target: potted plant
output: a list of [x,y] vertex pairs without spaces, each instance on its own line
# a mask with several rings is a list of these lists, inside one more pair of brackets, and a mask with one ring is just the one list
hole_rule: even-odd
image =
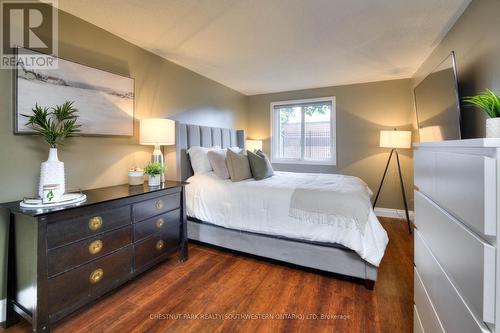
[[148,185],[153,187],[154,186],[159,186],[161,182],[161,176],[165,171],[165,167],[163,166],[159,163],[155,162],[151,162],[144,168],[144,173],[148,175]]
[[463,101],[467,103],[471,106],[475,106],[481,109],[486,112],[489,117],[486,121],[486,137],[491,138],[500,138],[500,96],[499,96],[489,89],[486,90],[477,95],[463,98]]
[[65,192],[65,178],[64,163],[58,160],[58,153],[57,146],[62,145],[65,139],[81,131],[79,129],[81,125],[77,124],[78,116],[78,110],[73,106],[73,102],[66,101],[61,105],[57,105],[50,108],[37,105],[32,109],[33,114],[29,115],[24,115],[28,120],[27,125],[43,137],[50,147],[48,160],[41,164],[39,191],[39,196],[43,198],[44,186],[48,184],[59,185],[53,194],[57,197],[62,196]]

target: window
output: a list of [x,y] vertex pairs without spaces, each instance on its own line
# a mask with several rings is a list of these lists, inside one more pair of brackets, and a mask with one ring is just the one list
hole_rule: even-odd
[[324,98],[278,102],[271,103],[272,143],[272,150],[271,155],[273,163],[287,163],[332,165],[336,165],[335,126],[335,97]]

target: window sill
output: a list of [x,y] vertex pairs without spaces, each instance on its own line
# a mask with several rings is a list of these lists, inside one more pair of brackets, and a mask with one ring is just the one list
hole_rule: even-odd
[[336,166],[336,161],[330,160],[332,161],[317,161],[297,160],[287,160],[275,159],[271,159],[271,163],[274,164],[283,164],[304,165],[308,165],[329,166]]

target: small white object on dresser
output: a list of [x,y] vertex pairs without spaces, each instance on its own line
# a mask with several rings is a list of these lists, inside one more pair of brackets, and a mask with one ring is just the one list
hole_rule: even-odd
[[500,235],[500,215],[498,202],[500,190],[500,138],[489,139],[454,140],[438,142],[422,142],[414,145],[415,221],[414,252],[415,259],[414,290],[414,330],[428,333],[441,332],[465,333],[482,332],[500,332],[500,256],[496,253]]

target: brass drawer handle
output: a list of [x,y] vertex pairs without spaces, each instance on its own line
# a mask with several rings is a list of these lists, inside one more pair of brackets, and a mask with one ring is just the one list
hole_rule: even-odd
[[157,240],[156,246],[155,246],[157,250],[159,250],[163,249],[163,248],[165,244],[163,240],[159,240],[158,242]]
[[100,240],[96,240],[92,242],[91,242],[88,248],[90,254],[94,254],[93,255],[98,253],[102,250],[103,246],[103,242]]
[[91,217],[93,218],[89,219],[88,226],[90,230],[95,231],[101,228],[103,224],[103,219],[99,216],[95,216],[97,217]]
[[164,218],[159,218],[156,222],[156,226],[158,229],[162,227],[163,226],[165,222]]
[[103,269],[99,269],[101,268],[95,270],[90,274],[89,279],[90,283],[95,284],[101,281],[103,277],[104,273]]
[[164,206],[163,200],[160,199],[156,201],[155,204],[156,209],[162,209]]

